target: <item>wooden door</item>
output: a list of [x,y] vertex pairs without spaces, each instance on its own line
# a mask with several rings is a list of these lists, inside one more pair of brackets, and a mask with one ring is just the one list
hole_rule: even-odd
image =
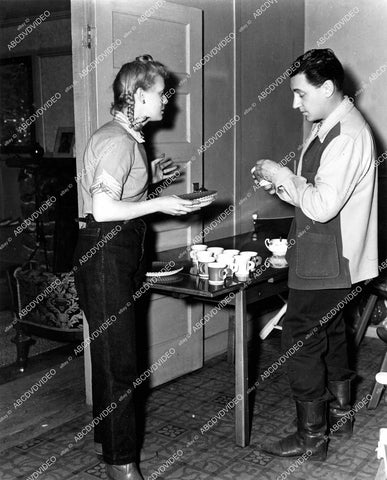
[[[190,191],[193,182],[202,180],[202,162],[194,156],[201,144],[202,122],[202,80],[200,75],[190,76],[190,69],[195,59],[200,60],[202,51],[201,42],[201,10],[170,4],[162,0],[153,0],[149,2],[141,0],[95,0],[95,12],[96,58],[103,58],[105,49],[117,42],[121,41],[120,45],[96,67],[97,105],[97,124],[101,125],[110,119],[109,111],[112,97],[112,83],[121,65],[141,54],[148,53],[167,66],[174,78],[173,86],[166,87],[170,94],[170,103],[166,109],[163,123],[148,124],[152,127],[152,132],[146,127],[146,134],[151,133],[155,159],[162,151],[179,163],[184,176],[184,181],[165,189],[165,194]],[[200,216],[183,218],[165,217],[153,226],[158,230],[156,250],[163,250],[172,246],[186,245],[201,229]]]
[[[195,155],[202,142],[202,77],[197,74],[191,77],[191,67],[200,60],[202,53],[202,12],[198,9],[171,4],[162,0],[72,0],[73,63],[77,159],[78,171],[82,171],[82,156],[87,139],[96,129],[111,119],[109,111],[113,97],[112,83],[122,64],[132,60],[137,56],[146,53],[164,64],[172,74],[174,83],[167,85],[170,99],[165,120],[147,132],[151,140],[154,157],[163,152],[179,164],[182,174],[178,182],[165,189],[162,194],[182,193],[191,191],[193,182],[202,182],[202,162],[200,156]],[[191,331],[193,324],[202,316],[202,305],[188,306],[185,302],[160,295],[152,295],[148,319],[149,366],[158,360],[164,353],[172,348],[177,352],[149,378],[152,385],[157,385],[202,366],[203,348],[202,332],[198,332],[185,343],[181,342]],[[199,214],[183,217],[156,217],[152,225],[156,233],[155,249],[159,251],[180,246],[184,249],[201,230],[202,225]]]

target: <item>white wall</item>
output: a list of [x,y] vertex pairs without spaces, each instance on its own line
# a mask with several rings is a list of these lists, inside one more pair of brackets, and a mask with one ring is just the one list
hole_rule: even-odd
[[[356,105],[366,118],[373,130],[378,156],[387,151],[387,55],[386,51],[387,43],[387,31],[385,27],[387,20],[387,0],[342,0],[338,2],[334,0],[305,0],[305,50],[313,48],[331,48],[342,62],[350,81],[346,83],[347,93],[354,97]],[[379,262],[385,261],[387,255],[387,219],[385,207],[387,200],[387,163],[385,160],[379,167]],[[320,37],[329,37],[325,43],[321,44]],[[352,19],[347,13],[352,10]],[[378,69],[381,75],[376,78]]]
[[[237,228],[240,232],[252,231],[252,213],[257,212],[263,218],[272,218],[293,215],[293,208],[284,202],[260,189],[256,191],[252,190],[253,184],[250,174],[250,169],[258,159],[267,158],[280,162],[285,156],[298,154],[297,146],[302,142],[302,117],[292,109],[292,97],[289,87],[289,78],[284,74],[297,56],[304,51],[304,0],[278,0],[265,10],[255,10],[265,3],[252,0],[241,0],[240,26],[247,26],[240,35],[240,59],[238,70],[240,88],[239,109],[241,117],[239,124],[240,131],[238,142],[236,206],[240,203]],[[268,88],[269,95],[264,98],[260,93]]]
[[[233,100],[235,91],[234,70],[234,42],[230,42],[206,63],[203,68],[191,74],[203,76],[203,143],[234,116],[234,105]],[[208,224],[229,206],[234,203],[234,151],[235,129],[229,130],[207,150],[203,154],[203,175],[205,188],[218,191],[217,201],[209,209],[203,209],[204,225]],[[199,8],[203,11],[203,56],[209,52],[234,30],[234,0],[173,0],[173,3]],[[233,234],[233,214],[228,217],[206,236],[206,241],[227,236]]]
[[[366,118],[373,130],[379,155],[387,149],[387,52],[387,30],[385,26],[387,22],[387,0],[381,0],[325,0],[305,0],[305,50],[313,48],[331,48],[340,60],[350,78],[346,85],[347,90],[355,99],[355,103]],[[369,77],[383,65],[384,73],[374,81]],[[380,173],[386,175],[387,169],[384,163],[380,169]],[[330,37],[325,43],[321,43],[320,38],[325,35]],[[344,19],[345,15],[352,11],[353,18],[349,15]]]

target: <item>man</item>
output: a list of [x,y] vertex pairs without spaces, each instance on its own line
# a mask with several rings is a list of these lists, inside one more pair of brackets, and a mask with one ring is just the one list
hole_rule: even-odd
[[287,372],[297,411],[297,432],[275,443],[263,447],[265,451],[278,456],[298,456],[310,450],[314,459],[325,460],[327,448],[327,399],[333,400],[330,406],[330,430],[347,437],[353,432],[350,411],[350,383],[353,373],[348,367],[347,348],[342,308],[353,296],[351,285],[378,276],[377,249],[377,177],[373,139],[368,125],[348,97],[343,95],[344,72],[341,63],[329,48],[307,51],[294,62],[290,82],[294,97],[293,108],[298,108],[304,117],[314,125],[304,145],[297,167],[297,173],[270,160],[258,160],[253,172],[257,179],[271,182],[263,188],[295,206],[295,215],[289,235],[294,244],[287,252],[289,268],[289,290],[288,307],[282,330],[282,347],[284,351],[301,340],[303,345],[287,362]]

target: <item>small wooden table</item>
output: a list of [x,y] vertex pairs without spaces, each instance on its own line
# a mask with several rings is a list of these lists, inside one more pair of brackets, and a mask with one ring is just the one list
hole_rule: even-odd
[[[198,276],[187,273],[181,273],[181,281],[168,283],[164,277],[162,282],[149,282],[153,291],[180,298],[186,297],[204,302],[219,301],[234,291],[235,297],[229,304],[235,308],[235,399],[242,399],[235,405],[235,425],[236,445],[243,447],[248,446],[250,439],[248,393],[248,363],[247,340],[247,324],[246,305],[278,294],[287,290],[287,269],[265,268],[262,263],[259,273],[245,282],[238,282],[231,279],[223,285],[219,286],[209,285],[208,280],[201,280]],[[258,226],[258,238],[253,240],[253,233],[249,233],[220,239],[205,243],[209,246],[218,246],[229,249],[249,250],[256,251],[265,260],[270,254],[264,244],[265,238],[286,238],[290,227],[291,218],[280,219],[262,220]],[[166,261],[180,259],[187,265],[190,265],[189,252],[189,246],[187,249],[179,248],[158,253],[158,260]]]

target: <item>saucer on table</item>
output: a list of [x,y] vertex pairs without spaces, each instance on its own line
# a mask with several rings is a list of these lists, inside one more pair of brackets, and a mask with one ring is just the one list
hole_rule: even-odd
[[285,258],[284,258],[280,260],[278,258],[274,259],[272,258],[274,257],[269,257],[265,260],[270,264],[270,267],[275,268],[285,268],[289,265],[288,264]]

